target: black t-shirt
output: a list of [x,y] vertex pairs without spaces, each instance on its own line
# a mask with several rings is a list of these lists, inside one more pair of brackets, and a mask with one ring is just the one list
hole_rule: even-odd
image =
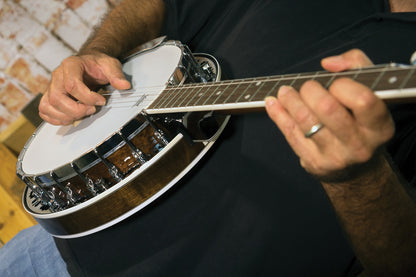
[[[67,263],[69,271],[74,275],[163,276],[345,276],[350,272],[354,256],[322,187],[301,168],[298,160],[281,134],[264,112],[234,116],[214,148],[193,170],[166,194],[143,210],[114,226],[89,236],[70,240],[56,239],[58,247]],[[416,46],[416,14],[391,14],[386,0],[331,0],[309,1],[277,0],[273,1],[247,0],[208,0],[166,0],[166,17],[164,32],[170,38],[187,43],[193,52],[209,52],[219,60],[225,75],[228,79],[319,70],[319,62],[321,58],[355,48],[362,48],[375,63],[398,62],[407,63]],[[413,104],[392,107],[397,123],[398,134],[389,147],[396,162],[408,179],[414,181],[415,164],[416,108]]]

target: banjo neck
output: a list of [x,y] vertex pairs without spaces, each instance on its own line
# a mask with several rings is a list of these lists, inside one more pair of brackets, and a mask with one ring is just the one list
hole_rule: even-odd
[[291,86],[298,90],[305,81],[310,80],[314,80],[320,82],[324,87],[328,87],[336,78],[343,77],[351,78],[371,88],[375,93],[379,97],[387,102],[401,101],[399,102],[412,101],[416,98],[416,89],[415,66],[392,64],[379,66],[335,73],[321,71],[310,73],[306,73],[233,80],[209,83],[197,83],[187,84],[180,86],[168,86],[152,104],[146,109],[146,113],[150,114],[184,112],[201,111],[246,112],[265,109],[264,98],[268,96],[275,96],[279,88],[284,85]]

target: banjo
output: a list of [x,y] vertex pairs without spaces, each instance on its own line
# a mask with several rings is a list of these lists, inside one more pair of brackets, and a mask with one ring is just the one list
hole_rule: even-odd
[[192,54],[186,46],[176,41],[159,41],[150,47],[130,55],[122,63],[123,72],[132,85],[131,89],[122,92],[106,86],[104,94],[107,98],[107,104],[96,113],[84,119],[77,126],[55,126],[45,122],[37,129],[20,153],[17,164],[17,175],[27,184],[22,198],[25,209],[53,236],[64,238],[73,238],[88,235],[116,224],[147,206],[175,185],[210,149],[228,122],[230,112],[246,112],[264,109],[264,98],[275,94],[280,86],[289,85],[297,89],[307,80],[314,79],[327,87],[337,77],[350,77],[370,87],[379,97],[388,101],[404,101],[416,97],[415,66],[391,64],[337,73],[330,73],[325,71],[224,81],[220,81],[221,70],[215,58],[206,54]]

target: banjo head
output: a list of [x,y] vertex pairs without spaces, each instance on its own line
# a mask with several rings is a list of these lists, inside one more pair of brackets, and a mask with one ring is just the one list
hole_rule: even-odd
[[44,174],[70,163],[80,157],[96,148],[102,142],[110,137],[129,121],[155,100],[165,87],[167,82],[179,63],[182,53],[180,48],[174,45],[166,44],[150,50],[144,55],[135,55],[123,64],[123,71],[132,84],[132,89],[125,91],[112,90],[106,105],[93,115],[84,119],[76,126],[55,126],[48,123],[43,123],[27,143],[19,158],[20,169],[24,175],[39,175]]

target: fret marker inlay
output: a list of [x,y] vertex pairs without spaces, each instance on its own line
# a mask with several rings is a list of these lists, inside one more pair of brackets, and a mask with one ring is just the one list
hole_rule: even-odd
[[389,78],[388,82],[391,84],[395,83],[398,79],[396,76],[392,76],[394,77]]

